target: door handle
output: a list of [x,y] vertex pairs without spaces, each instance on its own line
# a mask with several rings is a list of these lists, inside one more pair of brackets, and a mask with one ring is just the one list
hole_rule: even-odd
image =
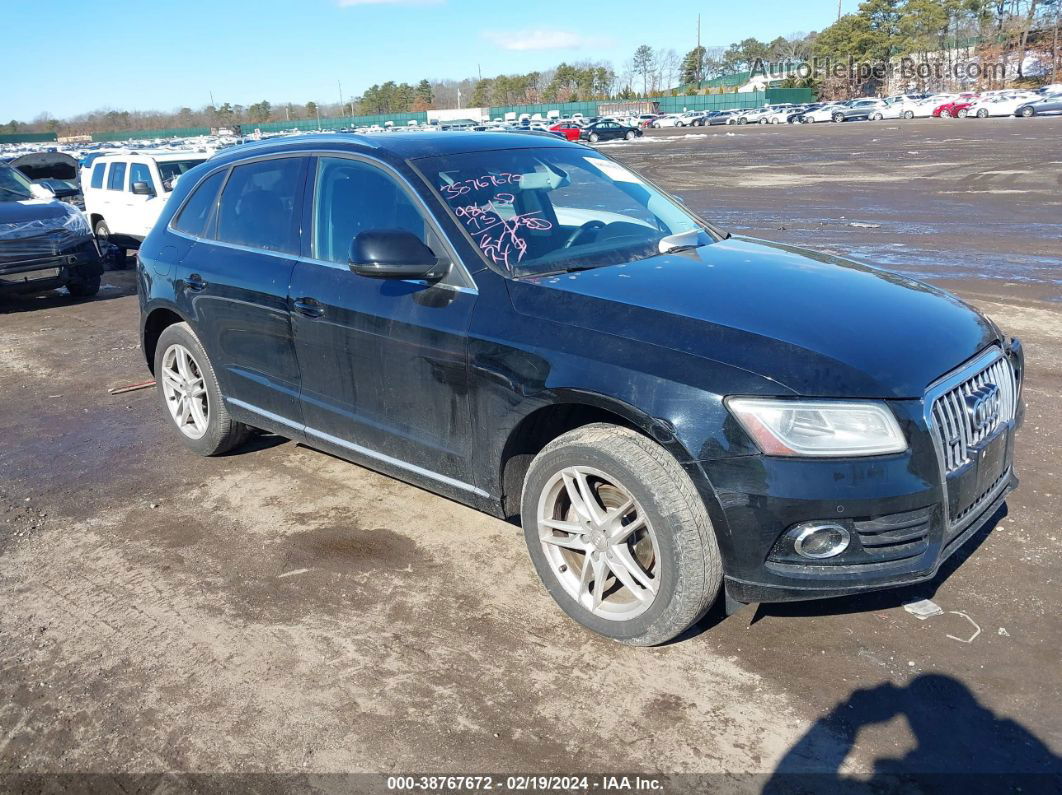
[[187,289],[191,291],[198,292],[203,290],[208,285],[199,274],[190,274],[185,281]]
[[302,297],[295,300],[293,303],[294,308],[301,314],[307,317],[314,318],[320,318],[324,313],[324,307],[319,301],[311,297]]

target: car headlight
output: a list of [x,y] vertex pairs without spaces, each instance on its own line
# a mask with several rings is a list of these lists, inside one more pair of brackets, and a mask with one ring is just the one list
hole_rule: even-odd
[[893,414],[886,405],[877,402],[851,401],[786,400],[751,398],[731,398],[726,401],[728,408],[765,454],[775,456],[862,456],[898,453],[907,450],[907,442]]

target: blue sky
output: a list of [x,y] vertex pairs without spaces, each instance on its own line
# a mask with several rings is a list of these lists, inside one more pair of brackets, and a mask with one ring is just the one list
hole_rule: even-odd
[[[0,98],[0,122],[13,118],[28,120],[45,110],[58,118],[100,108],[167,110],[186,105],[197,109],[211,101],[248,105],[259,100],[338,102],[338,79],[347,98],[378,82],[461,77],[541,69],[565,60],[610,59],[618,71],[639,44],[675,49],[680,55],[695,45],[697,14],[702,16],[702,43],[722,46],[752,35],[763,40],[800,31],[820,30],[836,18],[836,0],[766,0],[741,2],[662,0],[314,0],[3,0],[6,75]],[[845,11],[855,8],[856,0],[845,0]]]

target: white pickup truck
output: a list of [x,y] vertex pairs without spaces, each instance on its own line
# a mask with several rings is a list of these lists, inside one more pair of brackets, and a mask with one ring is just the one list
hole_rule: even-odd
[[124,250],[138,247],[155,223],[178,178],[183,174],[206,160],[208,155],[192,152],[150,154],[116,154],[98,158],[92,165],[91,174],[83,180],[85,211],[97,239],[102,243],[109,243],[119,248],[124,260]]

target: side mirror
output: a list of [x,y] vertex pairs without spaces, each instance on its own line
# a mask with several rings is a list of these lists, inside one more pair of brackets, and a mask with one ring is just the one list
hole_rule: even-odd
[[148,183],[142,181],[132,182],[131,191],[134,195],[152,196],[156,194]]
[[356,236],[352,242],[350,254],[350,269],[357,274],[374,278],[439,280],[449,272],[449,262],[439,259],[429,247],[417,236],[405,230],[395,229],[378,229],[362,232]]

